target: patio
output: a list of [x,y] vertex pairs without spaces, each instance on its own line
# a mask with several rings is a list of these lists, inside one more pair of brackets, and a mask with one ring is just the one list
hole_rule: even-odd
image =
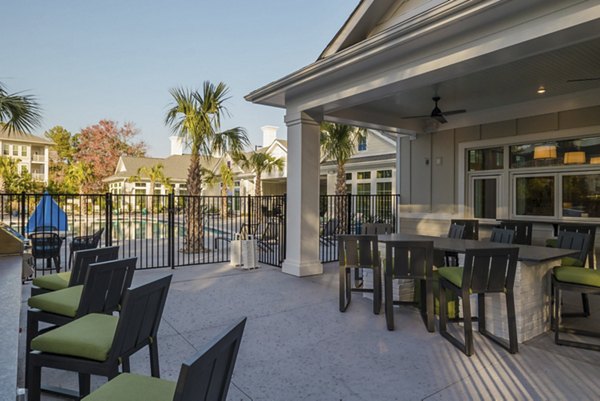
[[[396,331],[390,332],[386,328],[384,315],[373,315],[370,300],[355,296],[346,314],[338,311],[338,286],[337,263],[324,265],[324,275],[300,278],[284,274],[277,268],[264,266],[256,270],[242,271],[223,264],[192,266],[173,270],[161,269],[137,271],[133,282],[142,283],[170,273],[174,275],[159,335],[160,360],[162,377],[176,380],[181,362],[188,358],[208,340],[240,316],[247,316],[248,320],[233,377],[228,400],[422,400],[509,399],[525,400],[554,399],[596,399],[600,393],[598,352],[554,345],[550,332],[520,346],[518,354],[512,355],[479,335],[475,335],[475,355],[469,359],[436,333],[427,333],[416,308],[403,307],[396,312]],[[76,374],[47,370],[42,375],[43,382],[76,388]],[[144,350],[132,358],[132,372],[149,374],[148,353]],[[592,297],[592,319],[598,320],[600,304]],[[31,286],[26,284],[23,288],[23,313]],[[93,377],[92,388],[99,386],[105,379]],[[21,369],[19,383],[22,387],[23,349],[21,344]],[[44,394],[43,400],[61,399]],[[25,333],[19,338],[23,345]]]

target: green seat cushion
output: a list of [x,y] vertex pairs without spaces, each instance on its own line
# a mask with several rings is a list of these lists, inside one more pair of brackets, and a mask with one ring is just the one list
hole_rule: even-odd
[[600,271],[580,267],[566,266],[560,267],[554,267],[554,274],[557,280],[562,282],[569,283],[585,285],[589,286],[600,287]]
[[31,349],[40,351],[57,354],[84,358],[99,361],[105,361],[108,357],[109,352],[112,345],[119,317],[108,315],[92,313],[73,321],[65,325],[49,331],[34,338],[31,343]]
[[578,259],[579,258],[569,257],[565,257],[561,259],[561,266],[583,267],[585,263]]
[[48,312],[70,317],[75,317],[78,309],[83,288],[83,285],[79,285],[51,292],[30,297],[28,301],[28,305],[33,308],[36,308]]
[[463,267],[444,267],[438,269],[438,274],[442,277],[446,279],[458,287],[462,287]]
[[549,247],[557,248],[558,246],[558,239],[556,238],[550,238],[546,240],[546,246]]
[[59,290],[67,288],[71,277],[71,271],[67,272],[63,272],[55,274],[46,275],[34,278],[32,284],[37,287],[53,291]]
[[170,401],[173,399],[177,383],[158,378],[127,373],[122,373],[102,386],[81,401]]

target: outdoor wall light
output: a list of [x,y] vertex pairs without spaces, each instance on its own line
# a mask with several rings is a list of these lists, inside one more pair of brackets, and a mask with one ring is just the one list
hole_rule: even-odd
[[586,155],[584,151],[574,151],[570,152],[566,152],[564,155],[564,164],[585,164],[586,162]]
[[539,94],[543,94],[546,93],[546,90],[544,86],[540,86],[537,90],[538,95]]
[[548,159],[557,158],[557,152],[556,145],[540,145],[534,147],[534,159]]

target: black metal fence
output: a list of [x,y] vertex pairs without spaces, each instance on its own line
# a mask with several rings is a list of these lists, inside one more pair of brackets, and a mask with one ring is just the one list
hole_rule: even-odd
[[398,195],[321,195],[320,200],[320,250],[321,262],[325,263],[338,260],[337,235],[342,234],[360,234],[362,223],[385,223],[392,224],[395,228],[399,212],[400,199]]
[[[238,233],[251,234],[258,240],[258,256],[259,262],[280,267],[285,257],[285,222],[286,202],[285,195],[256,197],[216,196],[155,195],[135,194],[108,194],[51,194],[54,203],[40,211],[46,218],[42,225],[59,227],[59,219],[56,209],[60,208],[66,215],[68,229],[58,230],[63,242],[60,251],[61,263],[63,267],[69,263],[71,244],[82,236],[87,236],[103,229],[100,245],[119,245],[121,257],[138,256],[138,269],[173,267],[229,261],[229,248],[231,239]],[[26,236],[36,228],[27,226],[31,216],[42,199],[43,194],[0,194],[0,220]]]

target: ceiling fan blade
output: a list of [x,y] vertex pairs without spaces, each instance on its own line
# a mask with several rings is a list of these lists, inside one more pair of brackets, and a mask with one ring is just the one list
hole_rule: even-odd
[[465,113],[466,111],[465,109],[461,109],[459,110],[455,110],[443,112],[442,114],[445,116],[458,114]]
[[570,79],[566,81],[568,82],[578,82],[595,81],[600,80],[600,77],[591,77],[590,78],[586,78]]
[[416,116],[411,116],[401,117],[401,119],[417,119],[428,118],[431,116],[429,115],[420,115]]
[[432,119],[434,119],[440,123],[443,124],[447,123],[447,121],[444,116],[443,114],[438,114],[440,115],[431,116]]

